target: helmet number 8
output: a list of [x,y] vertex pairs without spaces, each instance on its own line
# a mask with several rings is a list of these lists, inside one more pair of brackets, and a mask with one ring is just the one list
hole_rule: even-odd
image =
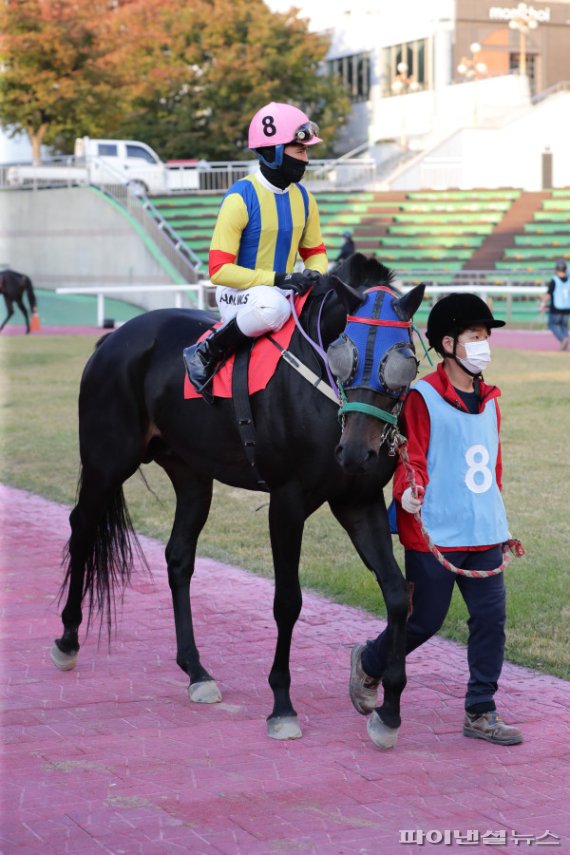
[[277,133],[277,129],[274,123],[274,116],[267,115],[262,118],[263,132],[267,137],[273,137]]
[[480,444],[475,444],[468,449],[465,455],[466,461],[469,467],[465,475],[465,481],[466,485],[470,491],[477,494],[485,492],[489,490],[492,484],[492,475],[490,470],[487,465],[490,457],[489,452],[486,447]]

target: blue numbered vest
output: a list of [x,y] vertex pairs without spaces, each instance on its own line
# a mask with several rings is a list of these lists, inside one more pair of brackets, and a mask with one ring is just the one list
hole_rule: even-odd
[[421,512],[422,520],[433,542],[441,547],[488,546],[508,540],[508,526],[505,508],[496,480],[495,470],[499,444],[497,413],[494,399],[489,401],[480,414],[471,414],[449,405],[430,384],[420,380],[413,388],[422,395],[430,415],[430,439],[427,457],[428,483]]
[[563,280],[557,274],[553,275],[554,287],[552,298],[552,306],[554,311],[570,311],[570,279]]

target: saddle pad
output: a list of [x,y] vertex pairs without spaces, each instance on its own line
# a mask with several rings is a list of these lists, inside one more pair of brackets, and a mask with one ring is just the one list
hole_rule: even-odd
[[[255,340],[252,350],[248,368],[248,389],[250,395],[264,389],[273,375],[282,352],[264,335]],[[217,397],[232,398],[232,377],[235,355],[231,355],[221,367],[214,377],[212,387],[213,395]],[[284,325],[276,332],[271,334],[272,338],[285,349],[289,346],[295,327],[295,318],[291,315]],[[200,393],[195,390],[185,372],[184,381],[184,399],[202,398]],[[309,294],[295,297],[295,312],[299,315]],[[208,331],[199,339],[202,340],[208,336]],[[216,324],[215,328],[219,328],[222,324]]]

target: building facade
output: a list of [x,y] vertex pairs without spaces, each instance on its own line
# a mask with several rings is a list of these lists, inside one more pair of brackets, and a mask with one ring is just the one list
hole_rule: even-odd
[[423,149],[458,126],[490,124],[517,112],[570,79],[570,3],[560,1],[525,3],[510,2],[500,5],[489,0],[400,0],[395,14],[393,4],[380,0],[373,6],[354,0],[347,9],[339,13],[329,29],[333,41],[327,60],[329,73],[336,74],[348,87],[353,104],[350,121],[338,139],[338,154],[367,146],[386,146],[391,142],[405,147]]

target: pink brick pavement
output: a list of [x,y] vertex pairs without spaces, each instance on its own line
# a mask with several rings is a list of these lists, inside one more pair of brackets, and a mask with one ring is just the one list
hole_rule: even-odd
[[[365,719],[353,710],[346,691],[351,644],[376,634],[382,623],[370,615],[305,592],[303,612],[295,630],[292,660],[293,696],[304,732],[302,740],[280,743],[265,736],[265,717],[272,707],[267,678],[273,652],[272,583],[230,566],[200,558],[193,587],[197,634],[204,661],[225,693],[223,704],[208,706],[192,705],[186,694],[186,678],[174,662],[174,631],[162,544],[142,537],[155,581],[139,573],[118,610],[117,633],[110,653],[95,631],[85,638],[76,670],[62,674],[50,663],[49,650],[60,625],[54,597],[61,579],[60,556],[67,534],[68,508],[0,484],[3,541],[0,557],[2,588],[3,740],[1,853],[24,855],[167,855],[283,855],[290,852],[317,855],[409,855],[430,850],[457,853],[493,849],[484,842],[469,846],[435,841],[445,832],[505,832],[507,844],[498,851],[529,851],[525,842],[516,844],[513,832],[537,838],[550,831],[555,851],[570,853],[570,683],[506,664],[498,697],[505,718],[524,729],[525,743],[502,748],[461,736],[462,704],[466,674],[464,648],[437,638],[410,656],[399,743],[393,752],[377,751],[366,735]],[[432,833],[424,845],[398,842],[403,830]]]

